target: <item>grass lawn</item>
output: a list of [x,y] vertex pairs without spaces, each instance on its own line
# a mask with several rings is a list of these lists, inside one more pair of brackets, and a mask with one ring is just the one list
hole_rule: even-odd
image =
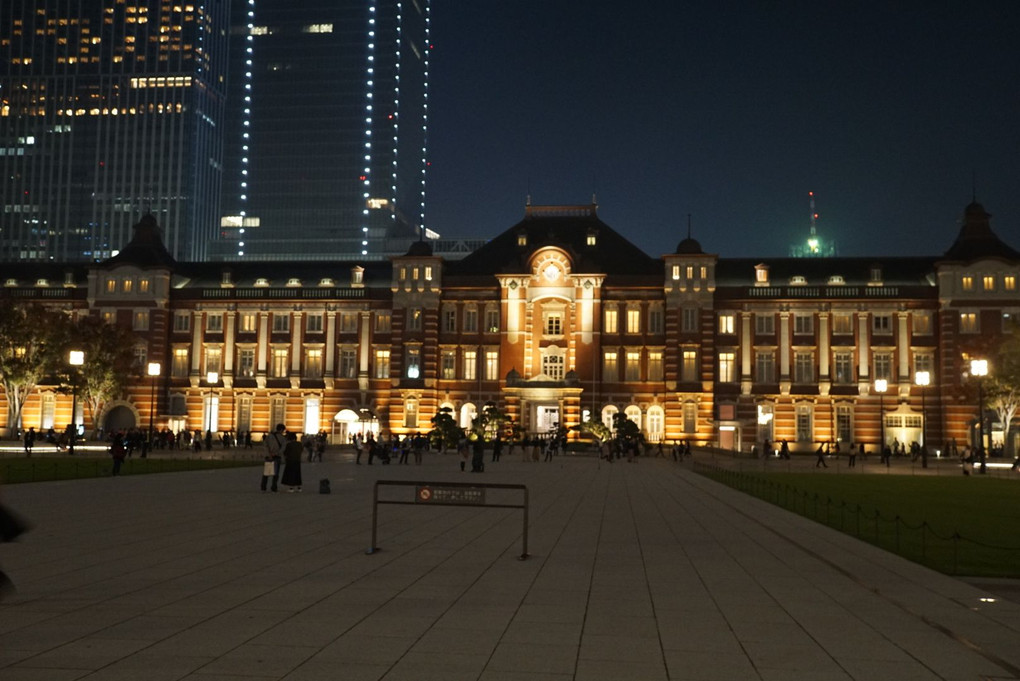
[[[0,480],[8,484],[85,478],[106,477],[112,473],[112,460],[110,456],[95,457],[87,456],[68,456],[48,457],[34,456],[30,458],[14,458],[0,459]],[[124,461],[120,475],[132,475],[227,468],[246,466],[262,465],[262,458],[246,460],[232,459],[170,458],[146,458],[133,457]]]
[[738,473],[716,471],[708,474],[719,481],[948,574],[1020,578],[1020,485],[1016,481],[976,476],[965,477],[905,476],[838,476],[786,473]]

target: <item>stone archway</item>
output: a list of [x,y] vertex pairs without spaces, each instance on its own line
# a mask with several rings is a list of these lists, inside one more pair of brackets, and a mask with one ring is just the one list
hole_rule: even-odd
[[131,407],[123,403],[111,407],[106,411],[102,420],[102,426],[105,433],[115,432],[121,430],[128,430],[138,426],[138,413]]

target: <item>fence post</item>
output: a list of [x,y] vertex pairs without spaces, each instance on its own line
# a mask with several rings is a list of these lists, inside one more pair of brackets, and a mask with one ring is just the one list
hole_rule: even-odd
[[894,527],[895,545],[896,553],[900,553],[900,517],[897,515],[894,520]]

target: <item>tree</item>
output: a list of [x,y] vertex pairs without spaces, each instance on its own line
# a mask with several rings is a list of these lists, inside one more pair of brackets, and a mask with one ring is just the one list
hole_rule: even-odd
[[62,313],[53,311],[36,304],[22,304],[6,301],[0,305],[0,381],[3,385],[7,400],[7,435],[14,436],[20,424],[24,404],[40,382],[58,369],[69,319]]
[[136,341],[135,335],[124,327],[107,323],[98,317],[85,317],[73,328],[73,337],[68,339],[66,348],[84,351],[85,362],[74,378],[77,383],[78,394],[87,406],[93,430],[98,427],[96,421],[106,402],[123,394],[125,384],[130,376],[139,374],[142,369],[135,365],[133,348]]
[[457,424],[452,414],[452,410],[448,407],[443,407],[439,411],[431,420],[433,427],[429,434],[430,441],[433,446],[438,446],[442,452],[447,448],[452,448],[456,447],[463,433]]
[[1015,456],[1011,432],[1013,419],[1020,408],[1020,325],[1013,324],[998,346],[994,354],[994,366],[986,383],[987,404],[995,411],[1003,428],[1003,438],[1006,454],[1011,457]]
[[475,421],[475,429],[477,433],[487,441],[491,441],[496,440],[497,436],[501,438],[505,437],[505,431],[510,419],[506,414],[504,410],[500,409],[494,404],[490,402],[485,404],[481,414]]
[[582,434],[586,434],[591,436],[601,443],[604,443],[612,438],[612,432],[602,421],[592,418],[573,427],[571,429]]

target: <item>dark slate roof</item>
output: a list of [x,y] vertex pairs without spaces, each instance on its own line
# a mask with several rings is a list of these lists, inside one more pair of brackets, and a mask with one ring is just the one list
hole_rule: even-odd
[[258,279],[266,278],[270,288],[283,288],[291,278],[299,279],[302,288],[316,288],[324,278],[332,279],[336,288],[350,287],[352,267],[360,266],[364,269],[363,279],[365,288],[391,288],[392,264],[388,261],[370,261],[366,262],[342,261],[257,261],[249,262],[178,263],[174,271],[174,287],[199,288],[220,288],[224,270],[231,273],[230,280],[234,287],[243,288],[253,287]]
[[[574,272],[625,275],[661,275],[662,267],[661,261],[648,255],[598,218],[595,205],[587,206],[528,206],[524,219],[460,261],[448,262],[444,268],[447,276],[511,273],[525,273],[529,271],[528,259],[538,250],[548,246],[556,246],[566,251],[572,259]],[[518,237],[523,233],[526,237],[526,245],[518,246]],[[588,234],[595,234],[595,245],[588,245]]]
[[774,285],[787,285],[792,277],[803,276],[807,285],[826,285],[832,276],[841,276],[847,285],[866,285],[871,279],[871,270],[875,267],[881,268],[883,285],[910,286],[934,286],[936,257],[854,257],[808,258],[783,257],[779,258],[719,258],[716,267],[716,286],[753,286],[755,282],[755,267],[761,264],[769,267],[769,281]]
[[101,267],[111,268],[123,265],[135,265],[142,268],[163,267],[173,269],[177,263],[163,244],[162,231],[153,215],[147,213],[134,227],[134,233],[130,242],[121,250],[119,254],[101,263]]
[[676,254],[681,255],[699,255],[704,253],[699,242],[691,237],[687,237],[679,243],[676,250]]
[[987,213],[982,205],[977,202],[973,202],[966,207],[964,214],[963,224],[956,240],[945,254],[946,260],[968,262],[984,258],[991,257],[1012,260],[1020,260],[1020,253],[1007,245],[993,232],[990,226],[991,214]]

